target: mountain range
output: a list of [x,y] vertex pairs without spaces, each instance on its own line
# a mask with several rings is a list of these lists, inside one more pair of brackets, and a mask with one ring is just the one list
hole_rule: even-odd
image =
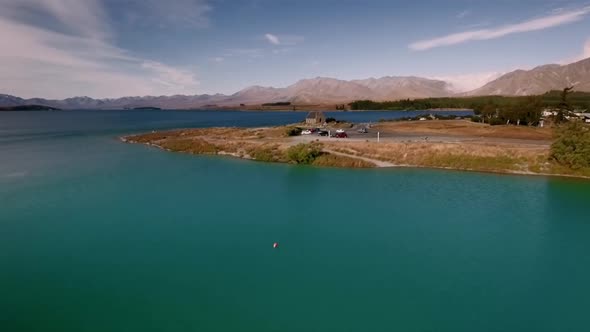
[[574,87],[576,91],[590,91],[590,58],[566,65],[561,65],[553,64],[540,66],[528,71],[522,70],[517,70],[504,75],[495,80],[488,83],[482,87],[469,92],[468,95],[496,95],[517,96],[536,95],[544,93],[550,90],[561,90],[566,87]]
[[53,100],[38,98],[25,99],[9,95],[0,95],[0,107],[10,107],[28,105],[43,105],[63,109],[116,109],[146,107],[156,107],[166,109],[181,109],[227,107],[246,105],[259,105],[267,103],[289,102],[299,105],[322,104],[320,105],[343,104],[351,101],[368,99],[376,101],[438,97],[495,95],[518,96],[541,94],[551,90],[560,90],[567,86],[574,86],[576,91],[590,91],[590,58],[566,65],[546,65],[537,67],[531,70],[517,70],[504,75],[475,90],[459,94],[455,94],[450,83],[444,81],[418,77],[394,77],[390,76],[349,81],[320,77],[301,80],[285,88],[251,86],[231,95],[218,94],[129,97],[110,99],[95,99],[88,97],[76,97],[59,100]]

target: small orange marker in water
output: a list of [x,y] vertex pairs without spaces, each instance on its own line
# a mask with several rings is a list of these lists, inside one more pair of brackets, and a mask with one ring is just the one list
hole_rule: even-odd
[[278,248],[279,245],[278,242],[274,242],[273,244],[273,248]]

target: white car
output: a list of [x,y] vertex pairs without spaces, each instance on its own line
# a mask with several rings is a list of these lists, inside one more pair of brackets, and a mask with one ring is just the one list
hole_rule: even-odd
[[337,128],[336,133],[343,133],[346,131],[342,129],[338,129]]
[[303,135],[308,135],[312,134],[311,130],[304,130],[300,133]]

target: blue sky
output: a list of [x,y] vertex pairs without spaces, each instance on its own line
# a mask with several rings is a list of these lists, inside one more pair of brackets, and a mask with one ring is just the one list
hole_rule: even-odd
[[82,95],[104,98],[131,95],[170,95],[175,94],[232,93],[251,85],[283,87],[303,78],[323,76],[345,79],[403,75],[411,75],[445,79],[453,83],[459,92],[475,88],[507,71],[549,63],[568,63],[590,56],[590,2],[525,0],[521,1],[375,1],[207,0],[0,0],[0,37],[4,44],[0,51],[0,92],[27,97],[61,98]]

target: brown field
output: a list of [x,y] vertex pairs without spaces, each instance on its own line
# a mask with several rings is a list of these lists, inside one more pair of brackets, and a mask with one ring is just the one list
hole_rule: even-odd
[[350,142],[326,143],[326,147],[339,152],[385,161],[398,166],[415,166],[449,168],[456,169],[491,171],[499,172],[506,171],[527,173],[532,172],[541,172],[541,167],[547,161],[549,149],[500,145],[487,145],[464,143],[424,143],[414,142],[410,143],[372,142]]
[[554,131],[550,128],[544,128],[506,125],[500,126],[492,126],[485,124],[477,123],[465,120],[435,120],[433,121],[408,121],[382,122],[373,127],[377,130],[388,133],[403,133],[422,134],[446,136],[457,136],[477,138],[491,138],[514,139],[537,140],[552,140]]

